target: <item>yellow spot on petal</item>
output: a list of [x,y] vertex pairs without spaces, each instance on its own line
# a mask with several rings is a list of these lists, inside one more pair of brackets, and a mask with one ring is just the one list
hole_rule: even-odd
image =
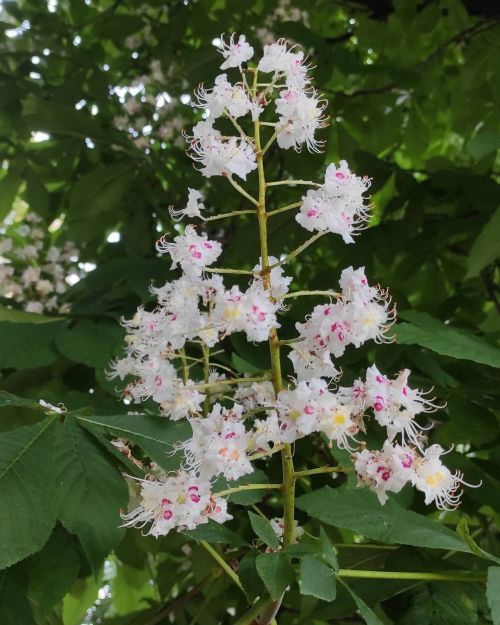
[[340,426],[345,424],[346,420],[346,416],[340,412],[333,415],[332,418],[334,425]]
[[432,488],[438,486],[444,479],[444,475],[442,472],[438,471],[428,476],[426,480],[426,484],[430,487]]

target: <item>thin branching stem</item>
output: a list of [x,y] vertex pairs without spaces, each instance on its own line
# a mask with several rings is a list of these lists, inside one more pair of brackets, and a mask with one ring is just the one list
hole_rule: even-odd
[[266,216],[270,217],[299,207],[302,205],[302,201],[299,201],[277,209],[268,212]]
[[245,594],[243,586],[237,574],[217,551],[207,542],[203,540],[200,540],[199,543],[212,557],[219,565],[223,570],[231,579],[240,590]]
[[227,178],[231,185],[242,195],[257,207],[259,206],[259,204],[258,200],[251,195],[233,179],[231,175],[228,175]]
[[233,211],[226,213],[219,214],[212,216],[204,218],[203,219],[204,222],[209,222],[236,216],[246,215],[250,214],[255,215],[255,210],[247,209],[249,210],[241,210]]

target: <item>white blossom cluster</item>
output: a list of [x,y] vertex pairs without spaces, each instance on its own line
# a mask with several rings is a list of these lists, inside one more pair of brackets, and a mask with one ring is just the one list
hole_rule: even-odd
[[265,18],[263,25],[256,30],[256,35],[262,44],[268,44],[273,42],[276,38],[274,33],[277,27],[279,29],[284,22],[300,22],[309,27],[309,13],[293,5],[290,0],[279,0],[272,13]]
[[[391,381],[373,365],[351,387],[337,385],[341,374],[336,362],[350,346],[358,348],[369,341],[391,341],[390,328],[396,317],[387,292],[369,284],[363,268],[348,267],[341,272],[339,293],[328,291],[329,303],[315,306],[304,322],[295,324],[299,335],[281,343],[288,349],[295,376],[283,390],[269,372],[260,377],[247,374],[241,378],[230,366],[210,359],[212,347],[229,335],[242,332],[250,343],[277,339],[278,317],[292,281],[282,270],[288,258],[261,257],[252,269],[248,286],[227,285],[220,274],[239,272],[215,267],[223,252],[221,243],[189,224],[175,237],[165,235],[157,242],[157,251],[170,257],[172,269],[180,268],[182,276],[152,290],[158,305],[151,311],[140,308],[132,320],[123,322],[127,332],[125,357],[115,362],[109,376],[128,381],[124,394],[135,402],[153,400],[168,419],[189,421],[191,437],[173,448],[184,455],[180,472],[142,480],[140,506],[124,516],[126,526],[148,526],[155,537],[176,529],[192,528],[211,519],[220,522],[230,518],[222,495],[212,491],[216,479],[235,480],[254,472],[252,461],[315,432],[351,454],[359,481],[376,492],[381,503],[408,483],[424,493],[426,503],[435,502],[439,509],[453,509],[458,503],[462,474],[450,472],[440,461],[444,450],[435,444],[425,449],[427,424],[416,420],[440,407],[408,385],[409,370],[403,370]],[[269,109],[274,110],[276,122],[267,122],[279,147],[316,151],[321,146],[314,133],[324,124],[321,102],[313,89],[302,52],[289,48],[284,40],[265,46],[262,58],[249,71],[242,66],[253,58],[254,50],[244,36],[232,36],[221,45],[222,70],[239,69],[241,80],[231,84],[226,73],[218,76],[212,89],[202,87],[197,91],[198,105],[205,110],[205,118],[197,123],[190,138],[190,153],[205,177],[234,175],[243,180],[257,168],[257,153],[252,136],[243,130],[241,117],[256,124]],[[314,188],[303,197],[296,220],[308,230],[339,234],[347,244],[369,217],[364,195],[370,182],[351,173],[345,161],[328,166],[323,184],[309,183]],[[189,189],[186,209],[170,209],[173,218],[204,218],[205,202],[199,190]],[[385,429],[386,441],[382,450],[369,451],[362,438],[370,421]],[[229,136],[213,126],[221,117],[233,124],[238,134]],[[256,76],[270,73],[270,82],[259,86]],[[281,519],[272,520],[278,536],[284,531]],[[253,72],[255,78],[252,88],[248,78]]]
[[[163,148],[168,144],[174,145],[179,148],[184,148],[184,141],[181,134],[190,116],[188,107],[167,91],[167,86],[178,70],[173,62],[165,71],[159,59],[152,59],[147,70],[125,84],[113,86],[112,92],[117,96],[122,108],[121,112],[113,118],[113,124],[117,129],[127,132],[130,139],[138,149],[147,151],[156,144]],[[145,28],[143,34],[137,34],[127,38],[126,44],[128,48],[134,49],[150,43],[151,35],[149,29]]]
[[61,247],[54,244],[47,245],[47,228],[42,219],[35,213],[28,213],[22,221],[7,218],[2,229],[5,233],[0,242],[0,296],[21,306],[26,312],[37,313],[54,312],[65,313],[69,311],[69,304],[61,302],[61,297],[67,290],[71,284],[82,276],[83,272],[78,263],[79,251],[72,241],[66,241]]

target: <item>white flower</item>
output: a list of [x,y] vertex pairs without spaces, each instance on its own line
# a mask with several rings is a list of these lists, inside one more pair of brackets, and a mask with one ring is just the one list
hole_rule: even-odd
[[41,273],[41,267],[29,266],[22,273],[21,279],[25,287],[33,283],[37,283],[40,279]]
[[[285,528],[284,519],[276,517],[271,519],[270,518],[270,523],[276,535],[282,543]],[[299,542],[304,532],[303,528],[298,525],[298,522],[295,518],[294,521],[293,542],[295,543]]]
[[200,414],[202,405],[205,395],[199,392],[196,388],[194,382],[188,381],[186,384],[180,383],[175,386],[173,393],[173,397],[169,400],[162,402],[160,406],[163,413],[169,416],[171,420],[175,421],[196,414]]
[[341,161],[338,169],[333,163],[327,168],[324,184],[319,188],[310,190],[302,198],[302,205],[296,219],[299,224],[309,231],[327,231],[341,235],[345,243],[354,243],[353,235],[364,229],[369,216],[369,206],[365,204],[364,194],[370,185],[370,179],[357,177],[349,171],[347,161]]
[[244,475],[253,472],[253,467],[248,459],[247,452],[250,441],[250,434],[246,429],[242,421],[242,407],[236,404],[230,409],[224,408],[218,402],[207,417],[190,419],[190,423],[193,433],[192,437],[179,446],[185,453],[185,463],[188,468],[197,472],[209,479],[222,474],[227,480],[235,480]]
[[38,280],[35,285],[35,290],[43,296],[45,296],[53,292],[54,291],[54,287],[53,283],[49,280],[45,279],[41,279],[43,280]]
[[265,291],[256,284],[249,289],[245,295],[245,299],[244,303],[246,311],[246,316],[244,324],[244,330],[249,341],[255,341],[259,342],[267,340],[271,329],[281,327],[277,321],[276,312],[278,306],[270,301]]
[[279,116],[277,127],[277,142],[280,148],[288,149],[293,147],[296,151],[300,151],[304,142],[310,151],[319,153],[324,142],[316,139],[314,135],[317,129],[325,126],[326,122],[323,112],[326,107],[326,102],[317,98],[314,90],[310,89],[308,93],[298,89],[288,89],[280,93],[280,97],[276,101],[276,109]]
[[412,444],[420,448],[422,443],[423,431],[429,428],[418,424],[415,420],[417,414],[434,412],[439,406],[424,397],[420,391],[410,388],[407,383],[410,372],[408,369],[402,371],[395,380],[390,380],[379,372],[376,366],[372,365],[366,372],[366,382],[364,386],[365,405],[373,409],[375,418],[379,424],[387,428],[388,441],[392,441],[397,435],[401,435],[401,441],[405,444]]
[[264,51],[263,56],[258,65],[258,70],[266,73],[271,72],[279,74],[284,74],[287,85],[291,88],[302,89],[309,81],[307,74],[307,68],[304,64],[304,55],[302,51],[294,52],[287,48],[287,41],[284,39],[280,39],[272,44],[264,46]]
[[221,37],[221,53],[225,59],[224,63],[219,67],[223,70],[235,67],[241,67],[241,64],[249,60],[253,57],[254,51],[253,47],[249,45],[244,35],[240,35],[236,42],[234,32],[230,37],[229,41],[226,45],[222,34]]
[[426,505],[434,502],[439,510],[453,510],[459,506],[461,495],[461,485],[466,485],[470,487],[477,487],[481,484],[475,485],[467,484],[463,479],[463,474],[459,471],[452,473],[441,461],[439,457],[445,453],[442,447],[438,444],[434,444],[427,448],[423,456],[416,459],[415,467],[415,474],[414,483],[417,489],[424,493]]
[[356,470],[360,484],[366,485],[376,493],[381,505],[387,501],[389,492],[397,493],[408,483],[413,481],[415,477],[415,463],[416,455],[412,449],[392,444],[386,441],[382,451],[371,451],[366,449],[354,455]]
[[341,357],[349,344],[359,347],[368,340],[374,340],[378,342],[388,342],[393,339],[386,337],[395,317],[395,311],[390,309],[390,299],[387,293],[380,291],[369,286],[365,279],[359,289],[353,290],[349,281],[355,273],[358,277],[361,270],[353,270],[349,267],[343,275],[347,291],[343,291],[343,296],[337,302],[323,305],[316,306],[305,323],[297,323],[296,327],[300,335],[304,339],[300,344],[300,349],[316,353],[321,353],[327,350],[336,357]]
[[238,385],[234,398],[238,403],[242,404],[245,412],[262,406],[271,407],[274,405],[275,395],[273,384],[269,381],[265,381],[261,382],[253,382],[252,384]]
[[294,371],[298,381],[306,381],[318,377],[323,377],[335,379],[340,375],[339,369],[338,371],[332,362],[330,352],[326,349],[302,347],[300,342],[294,345],[288,356],[293,364]]
[[280,423],[281,437],[282,441],[290,443],[317,430],[318,406],[318,400],[319,394],[314,390],[305,382],[300,382],[294,390],[283,390],[278,395],[277,403]]
[[279,327],[276,315],[278,304],[271,302],[267,294],[256,281],[244,294],[236,285],[226,292],[217,294],[212,317],[214,324],[225,334],[230,334],[234,332],[244,331],[247,335],[248,340],[260,342],[268,339],[270,329]]
[[232,518],[227,512],[226,502],[220,498],[212,496],[209,482],[196,475],[181,471],[176,475],[166,476],[162,479],[154,479],[137,480],[140,484],[141,488],[139,505],[129,513],[122,514],[123,526],[143,528],[151,523],[147,534],[156,537],[166,535],[173,529],[180,531],[187,529],[191,530],[211,519],[221,523]]
[[205,235],[198,235],[192,225],[187,225],[184,235],[180,235],[174,238],[174,242],[169,242],[163,237],[156,243],[156,250],[162,254],[168,253],[172,260],[171,268],[176,268],[179,264],[187,276],[200,276],[204,268],[215,262],[222,252],[222,248],[219,242],[209,240]]
[[[288,293],[290,283],[292,282],[292,278],[284,275],[283,267],[279,266],[270,270],[270,284],[271,286],[270,291],[271,297],[277,299]],[[259,263],[252,268],[255,275],[262,271],[262,258],[259,258]],[[278,263],[278,259],[273,256],[269,256],[268,260],[270,266]],[[254,284],[263,285],[262,275],[255,278]]]
[[340,449],[345,449],[354,450],[350,441],[359,442],[354,438],[360,428],[359,422],[360,418],[354,405],[343,401],[342,397],[334,394],[325,392],[319,401],[320,405],[317,430],[325,434],[331,442],[334,441]]
[[188,188],[188,200],[186,208],[176,210],[172,207],[169,207],[170,214],[176,222],[186,216],[190,218],[198,217],[201,218],[201,211],[205,209],[202,199],[202,194],[197,190]]
[[215,78],[215,86],[210,90],[205,90],[201,85],[196,93],[198,101],[197,107],[208,109],[209,113],[209,119],[216,119],[226,112],[234,118],[238,118],[245,115],[253,108],[250,100],[244,87],[241,83],[233,85],[228,81],[226,74],[221,74]]
[[206,177],[234,174],[245,180],[247,175],[257,167],[254,146],[246,140],[233,137],[222,139],[220,133],[212,128],[211,122],[198,122],[193,129],[193,137],[191,141],[191,158],[202,165],[200,172]]
[[264,450],[271,450],[271,442],[273,447],[281,443],[281,431],[277,413],[273,410],[268,412],[266,419],[255,419],[253,424],[254,428],[250,435],[251,445],[253,449]]
[[25,311],[31,313],[42,314],[44,309],[42,302],[28,301],[25,305]]
[[11,251],[13,246],[13,242],[12,239],[8,237],[4,237],[0,242],[0,255],[2,255]]

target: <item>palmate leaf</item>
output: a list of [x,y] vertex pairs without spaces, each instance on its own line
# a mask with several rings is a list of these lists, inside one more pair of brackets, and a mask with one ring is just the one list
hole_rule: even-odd
[[8,392],[0,389],[0,407],[23,407],[30,408],[35,410],[44,411],[44,408],[36,401],[19,397]]
[[360,615],[364,620],[367,625],[383,625],[382,621],[379,618],[373,611],[365,602],[362,598],[357,595],[343,580],[339,578],[339,581],[350,594],[355,602],[357,609]]
[[122,344],[124,332],[118,324],[107,321],[96,323],[87,319],[83,319],[70,328],[65,328],[56,336],[56,345],[61,354],[74,362],[84,364],[92,368],[103,368],[107,366]]
[[184,421],[173,422],[165,418],[145,414],[139,415],[84,416],[77,417],[80,424],[88,429],[97,428],[110,434],[114,437],[120,437],[140,446],[145,453],[165,470],[177,469],[179,465],[179,454],[173,455],[174,445],[180,441],[187,439],[192,433],[189,424]]
[[449,549],[466,552],[470,552],[470,548],[455,534],[442,525],[414,512],[406,510],[392,500],[381,506],[375,494],[367,489],[354,489],[344,488],[334,489],[324,487],[316,491],[298,498],[297,507],[323,522],[339,527],[350,529],[368,538],[384,542],[440,549]]
[[280,545],[280,542],[276,534],[267,518],[264,518],[250,511],[248,513],[251,525],[255,533],[265,544],[274,549],[278,549]]
[[114,609],[118,615],[125,615],[133,612],[137,612],[149,608],[158,598],[158,591],[151,582],[152,575],[148,567],[140,569],[135,568],[124,565],[118,565],[116,575],[110,583],[111,593],[113,597],[113,605]]
[[3,625],[38,625],[34,618],[33,611],[27,596],[26,578],[28,571],[26,566],[23,562],[22,564],[0,572],[0,623]]
[[40,367],[48,365],[55,361],[58,356],[55,346],[54,339],[61,326],[61,322],[39,324],[23,323],[13,323],[6,321],[0,321],[0,368],[7,368],[26,369]]
[[125,531],[120,526],[120,510],[126,507],[128,496],[127,485],[115,465],[98,445],[87,431],[79,425],[75,417],[68,415],[58,432],[55,451],[55,461],[57,468],[57,498],[59,506],[58,517],[66,528],[79,537],[86,555],[96,574],[99,569],[103,559],[120,541]]
[[56,520],[56,509],[54,505],[54,494],[55,472],[52,455],[57,421],[55,417],[50,417],[41,422],[4,433],[0,437],[0,568],[5,568],[38,551],[48,539]]
[[78,579],[73,585],[70,592],[66,594],[63,600],[63,625],[81,625],[87,611],[94,603],[98,596],[98,591],[101,584],[101,580],[92,576]]
[[325,564],[319,559],[310,555],[306,555],[301,559],[300,568],[300,577],[299,582],[301,595],[311,595],[324,601],[331,602],[336,598],[336,578],[334,570]]
[[428,584],[417,589],[412,593],[409,607],[400,616],[399,625],[469,625],[477,622],[477,611],[472,607],[469,597],[463,591],[462,585],[449,584]]
[[401,344],[416,344],[448,357],[467,360],[497,368],[500,368],[500,349],[480,338],[451,327],[425,313],[414,311],[406,311],[398,315],[403,319],[410,321],[412,323],[400,323],[396,327],[397,342]]
[[43,549],[29,560],[29,592],[31,600],[43,609],[49,609],[62,599],[77,577],[81,564],[76,537],[70,534],[58,524]]
[[295,579],[294,571],[285,555],[279,552],[259,554],[256,559],[256,568],[259,575],[266,587],[269,593],[274,600],[278,599],[285,590],[287,586],[291,584]]
[[198,526],[193,530],[182,532],[186,535],[196,540],[204,540],[210,543],[221,543],[233,546],[248,546],[247,541],[238,534],[224,525],[218,523],[210,519],[208,522]]

